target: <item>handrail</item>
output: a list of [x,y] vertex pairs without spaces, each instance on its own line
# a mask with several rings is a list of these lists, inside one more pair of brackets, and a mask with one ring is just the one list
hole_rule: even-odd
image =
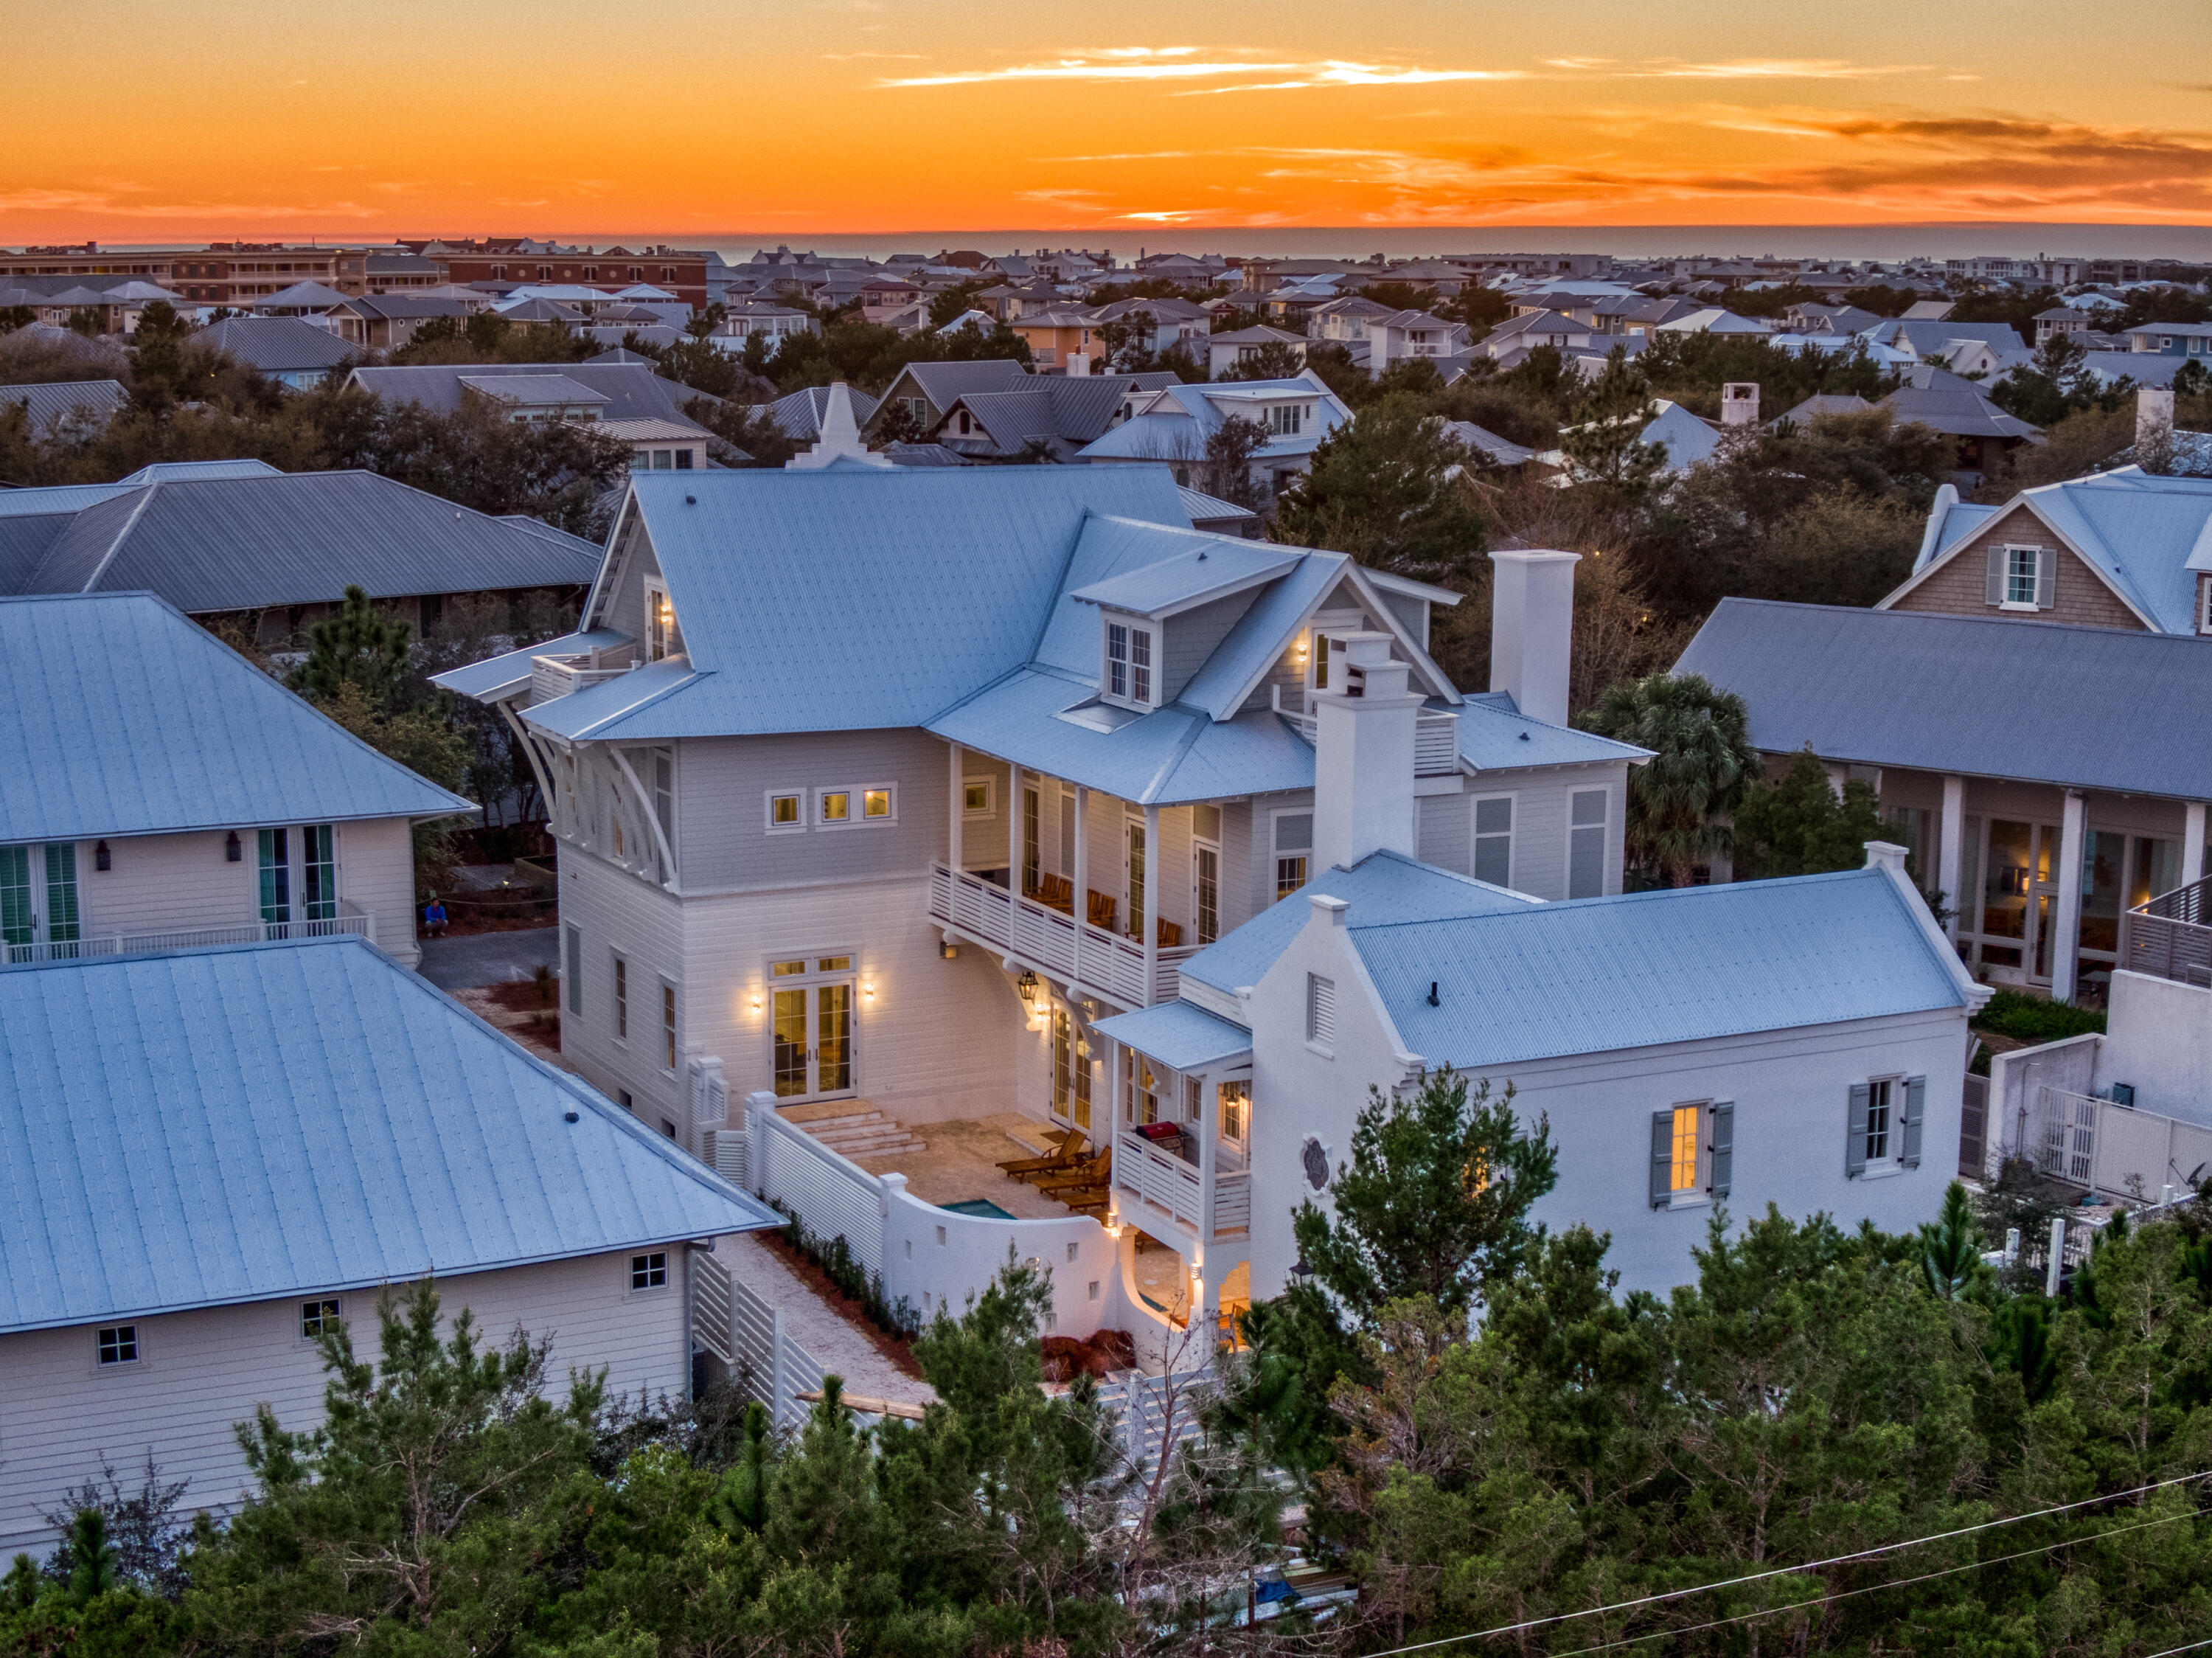
[[6,965],[22,965],[93,958],[110,958],[243,943],[294,941],[345,935],[361,936],[374,942],[374,917],[356,907],[349,911],[343,899],[336,917],[307,921],[275,923],[258,922],[225,927],[173,930],[157,933],[98,936],[77,940],[1,945]]
[[2212,989],[2212,877],[2207,877],[2159,895],[2128,911],[2123,917],[2118,963],[2122,969]]

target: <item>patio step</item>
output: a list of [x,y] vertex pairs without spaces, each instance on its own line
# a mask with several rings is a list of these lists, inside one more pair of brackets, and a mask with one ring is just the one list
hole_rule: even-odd
[[926,1149],[926,1143],[908,1132],[902,1125],[878,1111],[870,1110],[813,1119],[801,1125],[808,1133],[846,1156],[859,1159]]

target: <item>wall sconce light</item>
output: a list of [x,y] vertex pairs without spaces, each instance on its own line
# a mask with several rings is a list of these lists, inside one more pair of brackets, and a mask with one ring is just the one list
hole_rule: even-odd
[[96,844],[94,859],[96,871],[107,872],[112,869],[112,855],[107,843],[103,839]]
[[1086,1039],[1079,1039],[1076,1044],[1076,1053],[1080,1058],[1088,1058],[1091,1052],[1091,1046]]
[[242,845],[236,830],[228,832],[225,845],[226,862],[235,863],[242,861]]
[[872,1000],[875,996],[875,987],[872,982],[864,982],[861,987],[862,993],[864,999]]
[[1024,1004],[1034,1010],[1040,983],[1033,971],[1025,968],[1018,978],[1016,986],[1018,996]]
[[940,959],[949,960],[957,959],[958,947],[948,940],[940,943],[939,949]]
[[759,992],[756,991],[750,995],[750,1006],[753,1011],[757,1012],[763,1008],[763,997]]

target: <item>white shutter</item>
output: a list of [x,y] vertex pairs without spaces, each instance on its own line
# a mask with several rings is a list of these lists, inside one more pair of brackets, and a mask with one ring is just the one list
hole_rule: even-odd
[[1307,1040],[1328,1045],[1334,1040],[1335,994],[1333,979],[1310,973],[1307,978]]

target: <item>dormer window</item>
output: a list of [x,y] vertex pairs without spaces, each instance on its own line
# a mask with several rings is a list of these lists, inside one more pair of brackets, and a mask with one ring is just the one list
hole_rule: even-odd
[[1126,622],[1109,620],[1105,625],[1105,694],[1110,700],[1150,706],[1153,698],[1154,636],[1151,629]]
[[672,604],[664,592],[649,587],[646,593],[648,633],[648,660],[657,661],[678,653],[676,643],[678,637]]

